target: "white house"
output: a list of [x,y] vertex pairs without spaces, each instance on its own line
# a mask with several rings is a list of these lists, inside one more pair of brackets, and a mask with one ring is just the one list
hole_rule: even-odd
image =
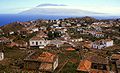
[[78,38],[80,39],[72,39],[69,41],[74,42],[78,42],[83,41],[83,38]]
[[104,39],[97,41],[93,42],[93,48],[100,49],[107,47],[113,46],[113,40],[109,39]]
[[103,43],[99,42],[94,42],[93,44],[93,48],[97,49],[101,49],[105,47],[105,45]]
[[2,52],[0,52],[0,60],[1,62],[4,58],[4,53]]
[[60,22],[61,21],[57,20],[57,24],[60,24]]
[[106,47],[113,46],[113,40],[109,39],[105,39],[107,40],[104,40]]
[[105,36],[103,32],[99,32],[93,31],[89,31],[89,33],[93,36],[97,38],[104,37]]
[[59,25],[57,24],[52,24],[54,25],[50,27],[54,28],[59,28]]
[[14,31],[12,31],[8,33],[11,35],[14,34]]
[[105,33],[99,32],[95,32],[97,33],[93,34],[93,36],[98,38],[106,36],[103,34]]
[[69,26],[73,26],[69,23],[67,23],[66,26],[71,27]]
[[77,24],[78,27],[82,25],[81,24]]
[[34,33],[35,32],[39,31],[39,28],[33,28],[31,29]]
[[47,29],[47,27],[43,26],[42,27],[41,25],[40,30],[46,31]]
[[38,37],[34,37],[29,40],[30,47],[35,47],[44,48],[49,42],[50,41],[43,39],[45,38]]

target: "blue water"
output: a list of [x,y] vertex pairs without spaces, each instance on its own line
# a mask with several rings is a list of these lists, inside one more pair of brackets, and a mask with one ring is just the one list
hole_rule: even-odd
[[67,18],[69,16],[48,16],[34,15],[22,15],[8,14],[0,14],[0,26],[8,24],[13,22],[20,21],[22,22],[27,21],[41,19],[53,19],[51,20],[56,19]]
[[[51,20],[57,19],[61,19],[71,17],[78,17],[76,16],[51,16],[53,15],[49,16],[51,15],[48,16],[44,15],[46,16],[41,15],[43,16],[39,15],[24,15],[10,14],[0,14],[0,26],[2,26],[13,22],[20,21],[22,22],[27,21],[39,19],[53,19]],[[99,17],[95,16],[95,18],[100,19],[114,18],[120,18],[118,16],[116,17]]]

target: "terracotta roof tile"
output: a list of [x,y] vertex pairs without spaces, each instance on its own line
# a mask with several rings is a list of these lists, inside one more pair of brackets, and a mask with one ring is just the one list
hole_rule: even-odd
[[68,51],[74,51],[76,49],[70,47],[70,48],[65,49]]
[[91,67],[91,62],[87,60],[82,60],[79,65],[77,69],[79,71],[89,71],[89,70]]
[[55,55],[48,52],[43,52],[42,55],[41,53],[37,59],[38,61],[47,62],[54,62]]

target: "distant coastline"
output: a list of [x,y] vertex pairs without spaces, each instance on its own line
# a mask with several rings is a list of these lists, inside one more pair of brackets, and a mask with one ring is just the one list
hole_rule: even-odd
[[[25,15],[11,14],[0,14],[0,26],[1,26],[11,23],[18,21],[22,22],[34,20],[41,19],[45,19],[52,20],[61,19],[73,17],[85,17],[83,16],[60,16],[46,15]],[[93,17],[97,19],[115,19],[120,18],[120,16],[90,16]]]

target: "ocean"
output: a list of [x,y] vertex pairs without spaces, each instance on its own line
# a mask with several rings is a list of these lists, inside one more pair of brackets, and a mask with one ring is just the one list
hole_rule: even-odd
[[[77,17],[79,16],[59,16],[45,15],[25,15],[11,14],[0,14],[0,26],[1,26],[14,22],[19,21],[23,22],[28,21],[40,19],[50,19],[51,20],[60,19],[72,17]],[[94,18],[101,19],[106,19],[119,18],[119,16],[108,16],[110,17],[106,16],[108,17],[103,16],[105,17],[101,16],[93,16]],[[81,16],[80,17],[84,17],[82,16]]]

